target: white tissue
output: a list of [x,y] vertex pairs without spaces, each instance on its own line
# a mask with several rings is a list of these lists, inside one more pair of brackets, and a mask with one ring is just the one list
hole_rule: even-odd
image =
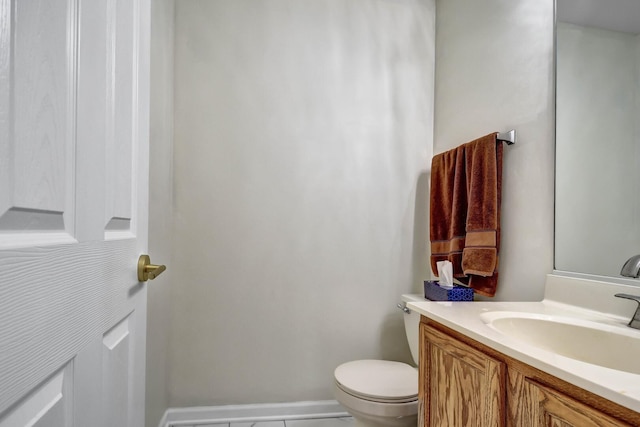
[[439,280],[439,284],[442,288],[449,289],[453,289],[453,272],[451,261],[437,261],[437,268]]

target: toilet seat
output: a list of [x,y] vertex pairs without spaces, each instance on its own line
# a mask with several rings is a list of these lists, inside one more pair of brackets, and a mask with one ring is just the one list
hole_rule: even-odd
[[418,390],[418,376],[417,369],[405,363],[381,360],[358,360],[345,363],[337,367],[334,374],[336,382],[336,386],[345,392],[355,397],[373,402],[394,404],[409,403],[417,400]]

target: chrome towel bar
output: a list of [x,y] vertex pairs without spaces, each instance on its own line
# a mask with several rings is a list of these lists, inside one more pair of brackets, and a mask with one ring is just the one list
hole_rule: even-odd
[[497,138],[498,142],[499,141],[505,142],[507,145],[511,145],[515,144],[516,140],[516,131],[514,130],[509,130],[511,131],[500,133],[498,133]]

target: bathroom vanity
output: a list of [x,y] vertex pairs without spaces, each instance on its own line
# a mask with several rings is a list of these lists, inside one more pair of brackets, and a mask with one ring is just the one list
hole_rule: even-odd
[[[635,310],[634,304],[622,304],[611,294],[620,290],[619,286],[581,280],[550,277],[547,281],[544,301],[535,303],[487,302],[454,303],[448,302],[424,302],[407,304],[410,309],[418,311],[422,316],[420,328],[420,426],[580,426],[640,426],[640,367],[636,360],[640,331],[627,327],[628,318]],[[582,290],[577,298],[574,293],[576,285]],[[571,299],[580,306],[566,304],[566,299]],[[594,311],[594,305],[600,306],[600,311]],[[585,294],[585,288],[593,290]]]
[[640,426],[640,414],[610,401],[494,350],[423,316],[420,331],[421,336],[420,383],[419,394],[421,419],[420,426],[534,426]]

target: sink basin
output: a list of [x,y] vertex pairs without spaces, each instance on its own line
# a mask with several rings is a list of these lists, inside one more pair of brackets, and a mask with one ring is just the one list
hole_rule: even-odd
[[636,357],[640,352],[640,332],[622,325],[612,325],[569,317],[544,315],[535,313],[507,312],[488,312],[481,314],[482,320],[491,328],[513,339],[565,357],[603,367],[640,375],[640,363]]

